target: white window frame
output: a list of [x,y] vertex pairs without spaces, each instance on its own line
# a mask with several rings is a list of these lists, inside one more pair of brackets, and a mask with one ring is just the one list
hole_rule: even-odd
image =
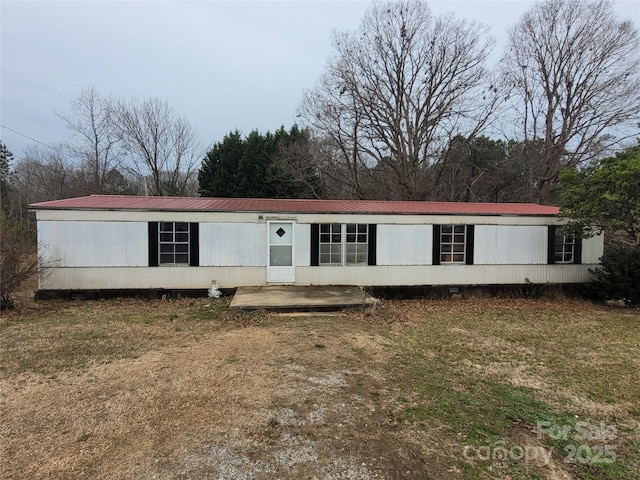
[[440,226],[440,264],[466,264],[467,232],[467,225],[461,224],[449,224]]
[[[343,266],[364,265],[368,265],[369,228],[369,224],[350,224],[326,223],[319,225],[319,265],[324,266]],[[323,246],[330,246],[328,251],[323,251]],[[357,260],[359,256],[363,261],[349,261],[349,259]],[[325,260],[329,257],[329,261]]]
[[554,241],[554,263],[561,264],[569,264],[573,263],[575,258],[576,240],[575,234],[556,234]]
[[[158,264],[161,266],[190,266],[190,247],[191,227],[189,222],[161,222],[158,222]],[[186,230],[177,230],[177,225],[181,226],[186,225]],[[169,262],[162,259],[167,260],[167,255],[172,255],[173,261]],[[176,256],[180,256],[181,260],[176,262]],[[167,225],[171,225],[170,229]]]

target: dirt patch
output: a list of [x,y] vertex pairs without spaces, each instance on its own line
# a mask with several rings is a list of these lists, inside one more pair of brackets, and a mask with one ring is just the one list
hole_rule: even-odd
[[538,468],[548,480],[573,480],[575,477],[569,466],[563,462],[563,456],[552,447],[542,442],[537,433],[536,429],[532,427],[527,428],[521,425],[517,425],[511,430],[510,434],[513,444],[518,446],[522,450],[511,450],[519,456],[521,452],[526,457],[525,461]]

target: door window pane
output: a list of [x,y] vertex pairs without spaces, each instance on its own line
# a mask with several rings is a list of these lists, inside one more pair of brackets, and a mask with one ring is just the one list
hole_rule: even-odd
[[270,245],[270,266],[292,266],[292,245]]
[[292,235],[293,225],[290,223],[286,223],[269,223],[269,243],[272,245],[292,245]]

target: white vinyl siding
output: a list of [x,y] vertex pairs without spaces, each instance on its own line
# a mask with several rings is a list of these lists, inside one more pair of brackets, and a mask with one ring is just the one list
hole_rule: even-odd
[[432,241],[433,229],[432,225],[378,224],[377,229],[377,265],[431,265],[432,261]]
[[311,234],[311,224],[304,224],[296,223],[295,228],[295,241],[294,245],[295,261],[295,266],[309,266],[311,261],[310,256],[310,247],[309,249]]
[[378,213],[380,214],[338,213],[302,213],[279,215],[267,213],[243,212],[173,211],[162,211],[160,220],[157,214],[149,211],[103,210],[38,210],[37,215],[39,221],[128,221],[132,222],[167,221],[179,221],[201,223],[260,223],[258,216],[282,219],[294,219],[298,224],[343,223],[389,225],[393,224],[410,226],[419,225],[444,224],[505,225],[535,225],[546,226],[550,224],[555,224],[555,220],[545,216],[507,215],[464,215],[458,214],[436,215],[401,215]]
[[597,235],[597,236],[582,239],[582,264],[598,264],[603,254],[603,235]]
[[38,226],[38,235],[44,256],[52,261],[56,267],[89,267],[134,266],[147,266],[148,260],[148,240],[147,223],[129,222],[60,221],[39,221]]
[[[40,289],[167,288],[208,288],[214,278],[223,287],[267,285],[267,221],[295,220],[295,285],[463,285],[585,282],[590,278],[589,269],[597,265],[603,251],[603,236],[582,240],[582,264],[547,265],[548,225],[560,224],[559,219],[540,216],[344,214],[340,213],[282,213],[230,212],[41,210],[37,212],[39,235],[43,254],[55,261],[49,277],[41,277]],[[377,224],[376,265],[311,266],[311,225],[323,223],[356,224]],[[149,267],[148,222],[199,222],[199,268]],[[474,265],[432,265],[433,225],[474,224]]]
[[200,223],[199,232],[200,254],[200,266],[267,266],[267,234],[265,224],[261,223]]
[[547,264],[546,250],[547,246],[547,226],[511,226],[489,225],[476,225],[475,229],[474,252],[474,264],[479,265],[510,265]]

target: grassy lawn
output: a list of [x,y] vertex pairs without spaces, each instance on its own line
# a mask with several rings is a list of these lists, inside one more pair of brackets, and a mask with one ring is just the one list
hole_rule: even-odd
[[633,310],[603,307],[572,300],[475,299],[450,301],[387,301],[371,314],[348,312],[331,316],[280,316],[263,312],[242,314],[228,312],[226,300],[187,299],[172,301],[121,300],[29,303],[0,319],[0,478],[112,479],[149,478],[297,479],[301,478],[486,479],[640,479],[640,313]]

